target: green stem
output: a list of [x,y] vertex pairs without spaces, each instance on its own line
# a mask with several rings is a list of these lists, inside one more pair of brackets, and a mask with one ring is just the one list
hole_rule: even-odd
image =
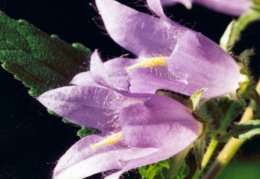
[[201,170],[203,171],[207,165],[211,158],[219,142],[214,138],[212,138],[207,149],[207,150],[204,155],[203,158],[201,166]]
[[218,141],[214,138],[212,138],[204,155],[202,161],[201,165],[201,169],[197,169],[192,179],[198,179],[202,173],[204,169],[205,169],[213,154],[218,144]]
[[[216,177],[219,173],[229,162],[233,157],[240,147],[242,146],[245,141],[245,139],[238,139],[231,137],[219,154],[216,159],[207,172],[203,179],[211,179]],[[239,123],[243,123],[249,121],[253,119],[253,107],[249,106],[250,107],[247,107]]]

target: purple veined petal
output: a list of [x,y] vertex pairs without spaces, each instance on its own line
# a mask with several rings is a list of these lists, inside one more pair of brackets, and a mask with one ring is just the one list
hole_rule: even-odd
[[91,57],[90,66],[90,71],[95,82],[102,85],[107,87],[111,86],[109,80],[109,76],[107,76],[105,68],[103,63],[97,51],[98,50],[95,50]]
[[60,88],[48,91],[39,96],[38,99],[44,106],[72,122],[81,125],[89,127],[97,128],[104,132],[113,130],[119,127],[118,120],[118,112],[121,108],[125,106],[140,101],[136,98],[129,98],[111,89],[102,87],[94,86],[68,86]]
[[[145,148],[146,147],[153,147],[158,148],[158,151],[150,155],[132,160],[128,163],[119,171],[106,177],[105,179],[118,179],[123,173],[132,169],[165,160],[177,154],[193,143],[198,137],[201,131],[201,126],[192,116],[190,112],[182,105],[176,101],[173,100],[166,97],[153,95],[150,100],[146,101],[145,105],[137,104],[128,107],[123,110],[120,117],[123,118],[122,130],[125,138],[125,142],[129,145],[137,146]],[[134,116],[130,114],[139,114]]]
[[[187,109],[178,102],[162,96],[153,95],[150,100],[146,101],[145,106],[140,104],[133,105],[128,107],[123,110],[121,114],[121,118],[123,118],[122,130],[124,134],[126,143],[131,145],[145,147],[149,147],[153,146],[159,149],[158,151],[150,155],[135,159],[126,164],[124,168],[117,172],[106,177],[105,179],[119,179],[120,175],[129,170],[150,164],[165,160],[175,155],[187,147],[196,140],[200,132],[200,124],[195,120]],[[139,115],[130,115],[136,113]]]
[[91,86],[94,84],[104,86],[110,86],[108,77],[103,63],[96,49],[91,56],[90,65],[90,71],[83,72],[78,74],[74,77],[70,83],[70,84],[75,85]]
[[130,66],[136,62],[136,59],[132,59],[120,57],[119,58],[115,58],[108,61],[104,63],[105,70],[108,77],[109,77],[109,81],[112,86],[117,89],[123,91],[128,91],[129,89],[128,75],[126,71],[126,67]]
[[114,173],[104,178],[105,179],[119,179],[122,174],[133,169],[134,169],[151,164],[168,159],[173,156],[171,151],[165,150],[158,150],[157,152],[153,153],[150,155],[139,158],[136,159],[131,161],[123,168],[117,172]]
[[216,11],[235,16],[238,16],[244,13],[250,9],[253,5],[253,3],[249,0],[229,0],[231,1],[223,0],[147,0],[147,3],[150,9],[151,9],[160,16],[164,16],[162,8],[166,6],[176,5],[174,4],[180,3],[184,5],[187,9],[191,9],[192,5],[192,3],[195,3],[200,5],[205,6]]
[[253,5],[253,2],[249,0],[193,0],[195,4],[196,3],[205,6],[216,11],[231,15],[238,16],[244,13],[250,9]]
[[192,5],[192,0],[147,0],[147,4],[149,8],[155,12],[158,16],[164,17],[165,15],[163,9],[163,7],[168,6],[174,5],[178,3],[179,3],[183,4],[186,8],[191,9]]
[[113,0],[96,0],[96,4],[100,14],[104,22],[106,28],[111,37],[115,41],[123,47],[141,57],[145,57],[164,56],[170,55],[172,50],[175,46],[177,40],[186,29],[178,24],[167,20],[151,16],[137,11],[119,3]]
[[74,77],[70,83],[70,84],[74,85],[91,86],[95,84],[98,85],[98,84],[102,86],[109,86],[108,77],[105,72],[105,68],[101,59],[96,49],[92,54],[91,56],[90,63],[90,71],[83,72],[78,74]]
[[128,81],[127,73],[125,69],[129,66],[136,62],[136,59],[123,58],[123,57],[116,58],[106,61],[108,62],[103,63],[97,51],[96,51],[91,55],[90,71],[80,73],[75,76],[70,83],[70,84],[74,85],[78,85],[91,86],[96,85],[110,87],[120,90],[124,91],[128,91],[129,84]]
[[170,6],[174,4],[180,3],[184,5],[187,9],[190,9],[192,6],[192,1],[194,0],[161,0],[162,7],[163,6]]
[[129,162],[125,167],[117,172],[114,173],[104,178],[105,179],[119,179],[122,174],[133,169],[134,169],[151,164],[168,159],[174,155],[171,154],[175,153],[170,150],[166,149],[162,149],[164,150],[159,150],[156,152],[150,155],[140,158],[138,158]]
[[230,93],[234,93],[239,86],[239,82],[243,81],[243,77],[240,73],[240,69],[232,57],[225,52],[216,44],[201,34],[192,31],[188,31],[178,40],[177,44],[170,57],[166,59],[167,65],[163,67],[159,67],[136,68],[130,71],[129,74],[130,92],[155,93],[156,90],[161,89],[165,89],[186,95],[192,95],[194,92],[203,88],[205,91],[202,96],[204,98],[208,98],[226,95]]
[[144,148],[147,147],[152,147],[172,150],[172,156],[184,149],[193,142],[194,142],[201,132],[201,124],[195,120],[191,113],[191,111],[180,103],[170,98],[164,96],[154,95],[150,95],[150,98],[142,103],[137,103],[122,109],[119,116],[120,122],[121,120],[122,131],[124,135],[124,140],[127,145],[132,146]]
[[97,51],[96,51],[92,54],[90,66],[90,71],[95,82],[96,83],[102,86],[111,87],[115,89],[121,90],[124,91],[128,91],[129,84],[128,81],[127,73],[125,69],[128,66],[132,65],[136,60],[121,57],[112,59],[107,61],[108,62],[103,63]]
[[130,84],[129,91],[133,93],[137,93],[139,92],[153,94],[159,89],[165,89],[170,90],[181,93],[182,91],[179,90],[180,86],[186,86],[187,82],[185,77],[180,78],[172,73],[173,72],[169,71],[167,66],[163,67],[155,67],[141,68],[137,68],[129,72],[128,77],[129,75],[129,82]]
[[99,142],[106,137],[92,136],[87,136],[75,144],[62,156],[57,165],[54,171],[53,179],[62,179],[83,178],[102,172],[117,169],[122,169],[128,162],[139,158],[143,158],[145,156],[149,156],[159,150],[155,148],[136,148],[132,147],[130,148],[122,144],[109,145],[103,148],[93,151],[90,146],[93,144]]
[[163,17],[165,16],[162,3],[161,0],[147,0],[147,4],[150,9],[158,15],[158,16]]
[[207,98],[220,96],[235,92],[243,78],[240,72],[240,68],[236,63],[233,58],[217,45],[206,37],[199,33],[195,33],[192,31],[188,31],[179,39],[178,43],[167,61],[169,70],[175,75],[182,79],[185,79],[187,83],[175,87],[174,91],[179,92],[186,95],[191,95],[197,90],[204,88],[205,90],[202,96],[203,98]]
[[90,71],[85,71],[87,72],[82,72],[73,77],[73,78],[70,83],[71,85],[75,85],[90,86],[95,84],[96,82],[94,80]]

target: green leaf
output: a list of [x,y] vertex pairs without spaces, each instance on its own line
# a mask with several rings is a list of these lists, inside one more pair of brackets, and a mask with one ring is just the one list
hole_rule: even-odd
[[187,148],[178,154],[171,158],[167,160],[161,161],[155,164],[153,164],[139,168],[139,172],[141,175],[143,179],[184,179],[186,175],[187,177],[188,171],[188,165],[186,165],[186,159],[187,155],[190,150],[191,147],[189,147]]
[[93,128],[91,128],[81,127],[81,129],[77,131],[77,136],[81,138],[85,137],[85,136],[93,134],[97,134],[98,132],[98,130]]
[[226,51],[230,51],[234,46],[236,42],[240,40],[241,35],[244,30],[252,23],[260,20],[260,13],[255,10],[252,9],[238,18],[237,20],[233,20],[228,26],[220,40],[220,46]]
[[24,85],[30,89],[29,93],[35,97],[44,92],[51,89],[66,85],[68,84],[74,75],[84,70],[90,54],[90,50],[80,44],[75,44],[72,46],[61,40],[55,35],[50,36],[36,28],[24,20],[13,20],[0,11],[0,60],[4,69],[13,74],[15,78],[23,82]]
[[251,120],[253,121],[249,121],[242,124],[235,125],[228,133],[234,137],[241,139],[249,139],[257,135],[260,135],[260,120]]
[[139,173],[140,173],[143,179],[153,179],[155,178],[166,179],[162,172],[164,169],[168,169],[170,167],[169,164],[168,160],[164,160],[166,161],[162,161],[158,163],[149,165],[144,167],[142,167],[139,169]]

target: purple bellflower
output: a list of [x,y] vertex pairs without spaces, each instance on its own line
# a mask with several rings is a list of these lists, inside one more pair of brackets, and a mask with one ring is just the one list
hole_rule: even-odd
[[111,88],[121,91],[129,92],[129,85],[127,73],[126,69],[127,67],[132,65],[136,62],[134,59],[130,59],[122,57],[112,59],[103,63],[97,51],[96,51],[92,54],[90,64],[90,71],[82,72],[77,75],[72,79],[71,84],[76,85],[92,85],[94,84]]
[[[201,89],[205,90],[201,98],[210,98],[234,93],[239,86],[239,82],[243,81],[243,77],[240,73],[240,68],[233,58],[212,41],[203,35],[193,31],[172,21],[164,15],[162,11],[157,10],[155,11],[159,17],[155,17],[144,13],[139,12],[113,0],[96,0],[97,7],[107,30],[112,39],[124,48],[137,55],[138,58],[128,63],[134,63],[128,67],[124,67],[128,75],[129,85],[129,91],[135,93],[153,93],[158,89],[165,89],[186,95],[191,95],[196,91]],[[155,7],[162,8],[160,5]]]
[[[124,74],[120,80],[116,74],[121,68],[122,62],[126,65],[120,57],[110,62],[102,63],[96,51],[91,59],[91,66],[90,71],[78,75],[71,81],[72,85],[51,90],[39,96],[38,99],[43,105],[72,122],[83,126],[96,128],[101,131],[101,135],[91,135],[83,138],[72,146],[60,159],[54,171],[53,178],[58,179],[78,179],[87,177],[97,173],[109,171],[114,173],[107,176],[106,179],[118,179],[120,175],[129,170],[167,159],[173,156],[189,146],[197,139],[201,132],[202,125],[194,119],[190,110],[178,102],[170,98],[153,94],[131,94],[124,91],[120,91],[115,88],[127,88],[127,85],[117,85],[116,83],[124,80]],[[115,68],[109,68],[111,62]]]
[[150,8],[156,13],[158,13],[162,14],[162,7],[174,5],[178,3],[180,3],[184,5],[187,9],[191,9],[192,7],[192,3],[198,4],[204,6],[205,6],[218,12],[221,12],[230,15],[235,16],[239,16],[244,13],[248,11],[253,5],[253,2],[249,0],[147,0],[147,3]]

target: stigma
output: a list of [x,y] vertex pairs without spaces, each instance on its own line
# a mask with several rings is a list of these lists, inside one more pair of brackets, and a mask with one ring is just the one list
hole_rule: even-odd
[[122,132],[118,132],[116,133],[115,133],[109,136],[103,140],[101,140],[101,141],[90,145],[90,147],[94,152],[98,149],[104,147],[108,145],[112,145],[120,142],[123,138],[123,134]]
[[166,66],[166,57],[162,56],[160,57],[154,57],[142,60],[139,62],[133,65],[127,67],[126,70],[128,72],[129,72],[137,68],[141,68],[154,67],[161,67]]

